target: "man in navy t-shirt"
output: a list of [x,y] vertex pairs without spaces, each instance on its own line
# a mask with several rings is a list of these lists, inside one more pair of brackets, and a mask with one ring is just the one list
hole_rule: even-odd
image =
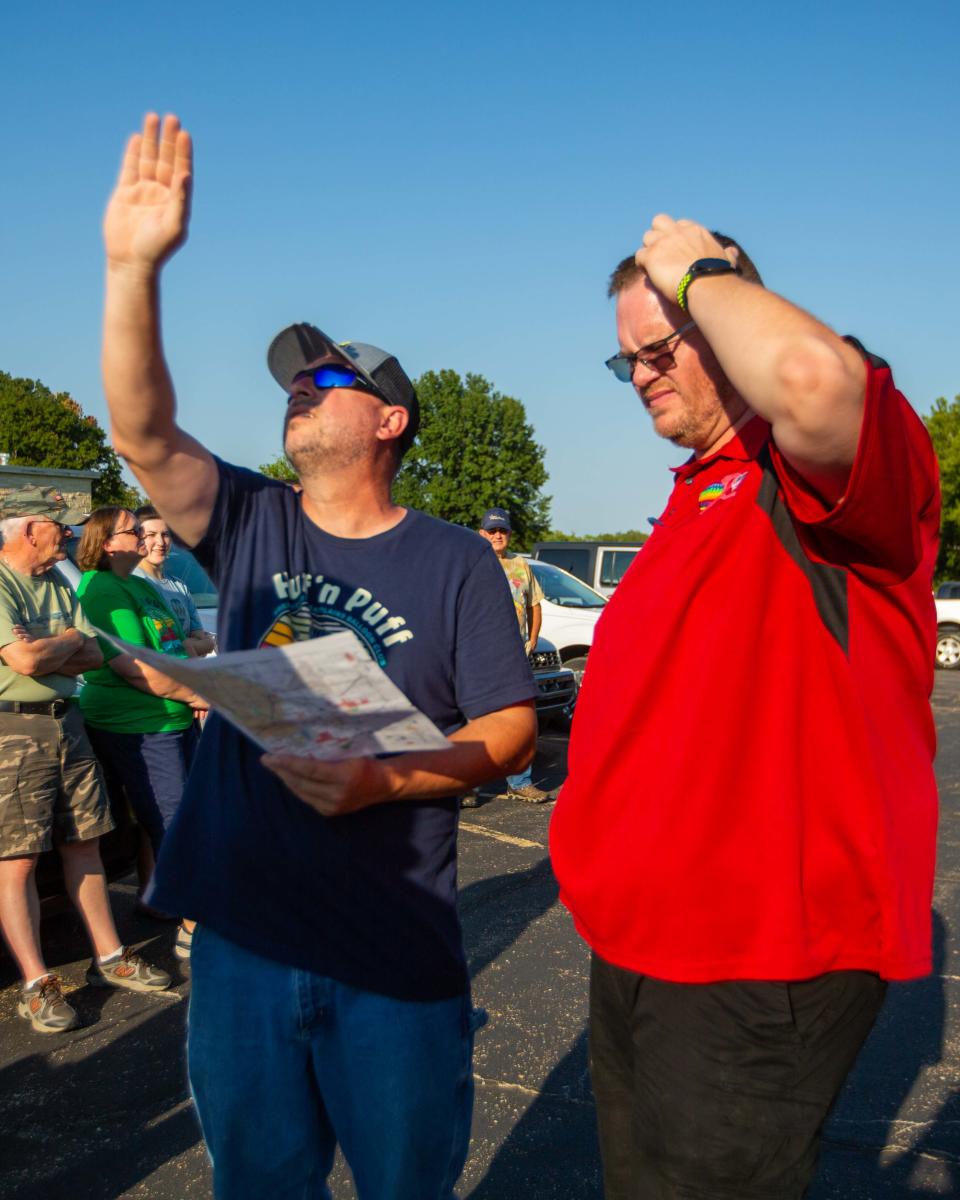
[[157,865],[152,903],[196,919],[188,1045],[190,1076],[220,1198],[328,1194],[324,1183],[339,1141],[363,1200],[448,1200],[466,1157],[472,1102],[472,1008],[455,904],[457,795],[481,781],[519,770],[531,759],[535,742],[534,685],[516,629],[509,591],[496,559],[475,534],[392,504],[391,482],[418,426],[418,405],[412,384],[394,357],[368,344],[336,343],[312,325],[289,326],[270,345],[267,364],[287,396],[284,448],[300,477],[302,492],[218,460],[179,427],[159,333],[159,271],[186,235],[191,162],[190,140],[175,118],[150,116],[130,142],[105,222],[108,265],[103,372],[116,445],[180,540],[193,547],[220,587],[219,640],[224,651],[274,646],[349,628],[393,681],[451,739],[448,750],[334,762],[266,754],[214,713],[208,722],[189,784]]

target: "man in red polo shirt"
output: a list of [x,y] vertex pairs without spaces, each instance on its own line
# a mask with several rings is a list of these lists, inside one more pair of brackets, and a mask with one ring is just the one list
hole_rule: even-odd
[[820,1126],[882,1004],[886,981],[924,975],[931,966],[930,912],[936,827],[935,736],[930,708],[935,618],[930,586],[940,523],[936,458],[922,423],[896,388],[887,365],[762,286],[753,264],[733,242],[694,223],[661,215],[611,277],[621,351],[606,364],[638,393],[658,434],[693,452],[677,470],[668,504],[600,620],[578,704],[565,783],[551,826],[551,850],[563,900],[592,950],[590,1055],[608,1200],[736,1197],[784,1200],[801,1196],[814,1171]]

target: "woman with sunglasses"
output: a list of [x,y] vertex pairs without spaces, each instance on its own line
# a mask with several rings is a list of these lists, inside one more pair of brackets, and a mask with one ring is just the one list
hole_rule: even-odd
[[[199,735],[195,716],[207,706],[195,692],[101,639],[105,665],[86,674],[79,701],[92,745],[103,766],[111,790],[125,795],[155,858],[168,825],[179,804]],[[154,584],[132,574],[142,558],[142,532],[134,513],[120,507],[106,507],[95,510],[85,525],[77,556],[78,565],[85,572],[77,588],[82,609],[93,625],[128,642],[179,658],[188,657],[182,627]],[[176,954],[188,958],[193,923],[186,923],[178,931]],[[141,885],[146,886],[153,862],[141,872]]]

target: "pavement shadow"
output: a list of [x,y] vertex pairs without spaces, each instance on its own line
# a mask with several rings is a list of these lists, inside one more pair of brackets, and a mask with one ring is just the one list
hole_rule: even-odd
[[0,1127],[3,1131],[3,1154],[0,1163],[0,1195],[26,1200],[112,1200],[200,1141],[200,1131],[189,1098],[183,1052],[186,1004],[152,999],[153,1004],[161,1005],[156,1014],[132,1024],[130,1030],[84,1057],[68,1059],[67,1054],[83,1054],[84,1039],[74,1042],[65,1052],[32,1054],[0,1069]]
[[[890,985],[883,1009],[828,1120],[824,1136],[824,1155],[808,1200],[831,1200],[859,1196],[875,1200],[888,1197],[932,1198],[960,1194],[960,1087],[948,1095],[919,1138],[901,1136],[898,1124],[899,1113],[909,1113],[908,1127],[914,1125],[922,1112],[922,1072],[944,1060],[946,925],[940,913],[933,911],[933,974],[924,978]],[[918,1167],[923,1156],[934,1160],[940,1180],[933,1189],[921,1177],[928,1173]]]
[[[558,900],[558,888],[547,856],[526,869],[475,881],[461,890],[458,902],[470,977],[474,978],[487,966],[514,943],[531,923],[548,910]],[[497,920],[490,921],[491,912],[496,912]]]
[[495,1156],[482,1180],[468,1194],[468,1200],[502,1200],[506,1197],[532,1196],[540,1200],[555,1196],[558,1200],[600,1200],[603,1193],[595,1110],[588,1077],[587,1034],[585,1029],[547,1078],[538,1097],[515,1125]]

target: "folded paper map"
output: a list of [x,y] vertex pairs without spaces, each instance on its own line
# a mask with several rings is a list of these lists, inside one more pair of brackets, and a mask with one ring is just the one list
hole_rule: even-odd
[[370,657],[360,640],[348,630],[280,647],[268,647],[201,658],[177,658],[128,643],[98,628],[97,633],[115,647],[192,689],[246,735],[268,751],[331,760],[410,751],[448,749],[449,741],[406,697]]

